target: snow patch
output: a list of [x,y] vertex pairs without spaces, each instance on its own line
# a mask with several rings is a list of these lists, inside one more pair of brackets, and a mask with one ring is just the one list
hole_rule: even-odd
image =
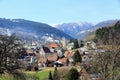
[[73,29],[76,29],[76,26],[73,26]]
[[19,22],[19,20],[12,19],[9,21],[15,22]]
[[98,24],[98,23],[99,22],[97,22],[90,23],[94,26]]
[[81,31],[77,34],[82,34],[86,32],[84,29],[83,31]]
[[11,33],[9,29],[7,29],[7,35],[10,36],[11,36]]
[[83,24],[84,23],[81,22],[77,23],[78,25],[83,26]]
[[57,24],[51,24],[49,25],[56,28],[57,26]]
[[87,30],[87,32],[91,32],[95,30]]

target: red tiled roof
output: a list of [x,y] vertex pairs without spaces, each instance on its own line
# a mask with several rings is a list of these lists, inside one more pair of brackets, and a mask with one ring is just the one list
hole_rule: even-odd
[[65,63],[69,60],[67,58],[64,58],[57,60],[61,62],[64,63]]
[[35,52],[31,49],[27,50],[26,49],[27,53],[31,53]]
[[38,63],[45,63],[47,59],[45,58],[39,58],[38,61]]
[[53,54],[49,56],[46,58],[50,61],[56,61],[58,57],[56,54]]
[[71,50],[72,51],[66,51],[64,54],[64,56],[68,58],[72,58],[75,52]]
[[50,48],[57,48],[59,45],[56,43],[52,43],[48,46],[50,46]]

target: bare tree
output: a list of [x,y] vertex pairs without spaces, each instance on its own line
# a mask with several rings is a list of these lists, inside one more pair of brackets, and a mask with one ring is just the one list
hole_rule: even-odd
[[116,48],[115,49],[111,51],[111,63],[110,68],[111,76],[111,80],[117,80],[117,79],[120,75],[119,73],[120,69],[120,48],[118,47]]
[[117,80],[117,79],[120,75],[119,76],[120,64],[120,49],[118,48],[114,48],[108,51],[104,52],[97,53],[95,56],[94,54],[94,56],[92,64],[92,68],[93,66],[95,70],[94,72],[99,73],[97,72],[101,73],[102,79],[106,80],[110,79],[108,80]]
[[[17,77],[15,76],[19,77],[17,76],[23,76],[25,75],[20,75],[21,73],[20,74],[18,70],[17,70],[19,67],[16,55],[18,48],[20,48],[21,44],[21,40],[20,40],[14,36],[12,36],[0,35],[0,74],[7,72],[8,73],[13,74],[13,76]],[[26,78],[22,79],[25,80],[25,79]]]

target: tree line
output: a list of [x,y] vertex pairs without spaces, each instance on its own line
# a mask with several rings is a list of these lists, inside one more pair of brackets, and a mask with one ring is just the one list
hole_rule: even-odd
[[110,45],[118,45],[119,44],[120,46],[120,34],[119,36],[120,32],[120,21],[118,21],[115,25],[101,28],[96,30],[96,34],[95,32],[96,35],[94,40],[96,41],[94,42],[97,42],[101,44]]

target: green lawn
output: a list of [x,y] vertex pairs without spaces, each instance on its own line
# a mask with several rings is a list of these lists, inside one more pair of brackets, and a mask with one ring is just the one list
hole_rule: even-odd
[[51,71],[53,75],[54,69],[55,68],[46,68],[41,71],[35,72],[31,71],[33,72],[28,72],[26,73],[31,76],[38,77],[40,80],[44,80],[48,79],[49,73]]
[[[25,72],[25,78],[26,76],[27,80],[48,80],[49,72],[51,71],[53,75],[54,71],[54,67],[51,68],[47,67],[48,68],[44,68],[43,70],[37,72],[33,71],[23,71],[24,74]],[[73,68],[71,67],[58,67],[60,68],[56,68],[60,71],[61,75],[62,75],[69,71],[70,68]],[[16,79],[15,79],[11,76],[10,75],[6,76],[7,75],[1,77],[0,75],[0,80],[18,80]],[[75,68],[76,68],[79,72],[81,68],[78,66],[72,66]],[[64,73],[64,71],[65,71],[65,72]]]
[[[37,75],[40,79],[41,80],[45,79],[43,78],[48,78],[50,70],[45,70],[47,71],[43,71],[36,73],[36,77]],[[52,75],[54,71],[52,70],[51,69],[52,73]]]
[[[50,70],[51,71],[53,75],[54,71],[54,67],[52,68],[47,68],[42,71],[40,71],[37,73],[35,73],[35,76],[39,77],[40,80],[47,80],[49,75]],[[59,67],[57,68],[58,70],[59,71],[63,74],[60,75],[63,75],[65,73],[71,68],[73,67]],[[82,69],[78,66],[72,66],[75,68],[79,71]],[[64,72],[65,70],[66,72]],[[66,71],[66,69],[67,69],[67,70]],[[61,71],[62,71],[63,72],[61,72]]]
[[[50,70],[51,71],[53,75],[54,69],[55,68],[46,68],[42,70],[37,72],[33,71],[27,71],[23,72],[28,76],[26,76],[28,79],[29,80],[32,78],[33,79],[34,78],[36,80],[47,80],[49,75]],[[0,80],[18,80],[16,79],[15,79],[11,76],[0,76]]]

